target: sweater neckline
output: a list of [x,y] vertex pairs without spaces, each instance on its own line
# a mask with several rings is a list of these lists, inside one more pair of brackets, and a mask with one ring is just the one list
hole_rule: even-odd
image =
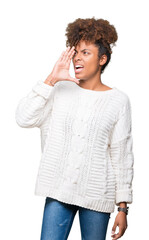
[[78,89],[80,89],[80,91],[88,93],[102,94],[107,94],[111,93],[117,89],[118,88],[114,87],[111,89],[106,90],[102,91],[100,90],[96,90],[86,89],[81,87],[77,84],[75,84]]

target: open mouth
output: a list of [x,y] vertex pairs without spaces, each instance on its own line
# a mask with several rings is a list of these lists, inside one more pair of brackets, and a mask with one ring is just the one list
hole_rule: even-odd
[[79,65],[77,66],[75,66],[75,73],[80,73],[83,69],[84,67]]

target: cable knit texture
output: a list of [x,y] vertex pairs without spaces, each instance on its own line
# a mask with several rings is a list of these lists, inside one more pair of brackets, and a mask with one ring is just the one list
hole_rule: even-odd
[[54,87],[44,83],[42,80],[39,80],[28,94],[28,95],[21,99],[16,109],[15,116],[17,124],[21,127],[26,128],[31,128],[36,127],[40,128],[41,138],[41,158],[36,181],[35,190],[35,195],[44,196],[48,196],[63,202],[102,212],[114,212],[115,205],[119,205],[120,202],[132,203],[133,199],[133,192],[132,188],[134,156],[133,153],[133,143],[131,131],[131,107],[128,95],[122,91],[116,88],[104,91],[96,91],[83,88],[71,81],[60,81],[56,83]]

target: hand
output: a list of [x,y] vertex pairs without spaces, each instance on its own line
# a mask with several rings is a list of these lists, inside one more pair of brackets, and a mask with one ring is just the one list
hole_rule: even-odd
[[[123,236],[124,233],[128,225],[127,224],[127,216],[124,212],[120,211],[117,215],[115,219],[114,225],[113,226],[111,235],[112,239],[113,240],[120,238],[122,236]],[[118,226],[119,227],[119,231],[116,235],[115,232],[117,226]]]
[[72,78],[69,73],[70,63],[73,56],[75,52],[74,49],[75,47],[73,46],[70,50],[70,47],[67,47],[66,51],[63,51],[60,57],[56,63],[53,69],[51,74],[54,80],[53,82],[63,81],[63,80],[76,82],[78,85],[79,81],[79,80],[75,78]]

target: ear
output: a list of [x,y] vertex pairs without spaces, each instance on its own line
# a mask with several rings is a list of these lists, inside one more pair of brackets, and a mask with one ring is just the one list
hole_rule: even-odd
[[99,65],[101,65],[101,66],[105,64],[107,60],[107,55],[103,54],[100,59],[99,61]]

